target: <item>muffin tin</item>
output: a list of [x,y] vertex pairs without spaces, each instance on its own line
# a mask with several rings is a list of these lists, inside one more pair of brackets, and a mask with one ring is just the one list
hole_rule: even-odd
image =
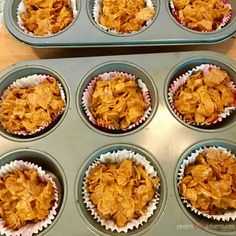
[[[41,235],[154,235],[160,234],[177,235],[236,235],[236,222],[221,222],[211,221],[195,214],[186,208],[181,201],[177,186],[177,173],[182,160],[192,152],[202,146],[222,146],[236,153],[236,125],[235,112],[217,126],[210,129],[203,129],[190,126],[183,123],[172,113],[167,98],[168,86],[175,77],[187,70],[203,63],[215,64],[228,71],[234,81],[236,81],[236,62],[223,55],[210,52],[190,52],[130,55],[82,58],[42,60],[22,62],[12,66],[0,73],[0,94],[14,80],[20,77],[36,73],[43,73],[54,75],[61,83],[66,92],[67,106],[62,117],[54,127],[37,136],[28,138],[13,136],[1,129],[0,144],[0,164],[4,165],[12,160],[19,159],[28,160],[41,166],[53,176],[60,189],[60,202],[57,216],[51,225],[37,235]],[[142,226],[127,233],[119,233],[108,231],[93,219],[83,203],[81,186],[88,166],[101,154],[123,149],[132,150],[146,157],[156,169],[161,179],[160,201],[152,217]],[[148,120],[136,129],[123,133],[109,133],[99,130],[88,122],[80,103],[83,90],[92,77],[105,71],[113,71],[118,70],[135,74],[146,83],[151,93],[153,110]]]
[[177,22],[171,13],[169,5],[169,0],[153,0],[153,4],[156,9],[156,13],[152,23],[140,31],[138,32],[125,35],[118,35],[104,30],[96,24],[92,16],[92,13],[94,0],[76,0],[78,12],[73,22],[64,30],[54,35],[40,37],[36,36],[32,36],[25,33],[20,29],[17,23],[17,8],[21,0],[7,0],[5,6],[5,22],[8,29],[13,36],[20,41],[35,47],[107,47],[123,46],[160,45],[171,45],[204,44],[214,43],[226,40],[235,34],[236,30],[236,2],[232,0],[229,1],[232,7],[232,16],[230,21],[226,26],[219,30],[211,32],[198,32],[188,29]]

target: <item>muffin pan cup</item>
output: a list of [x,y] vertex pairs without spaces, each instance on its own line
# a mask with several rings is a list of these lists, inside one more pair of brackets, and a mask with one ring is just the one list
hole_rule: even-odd
[[[94,5],[92,11],[92,17],[94,21],[97,25],[97,26],[101,27],[101,29],[108,32],[109,33],[114,33],[114,35],[119,34],[117,35],[121,34],[114,29],[108,28],[104,25],[100,23],[100,16],[102,12],[105,13],[102,11],[103,5],[103,0],[94,0]],[[146,26],[147,28],[149,24],[152,23],[154,17],[152,17],[152,18],[146,21],[146,22],[139,30],[130,32],[131,33],[122,33],[122,34],[127,36],[127,34],[134,33],[136,33],[145,29]],[[153,9],[155,12],[154,4],[153,6],[152,0],[146,0],[144,1],[145,7],[147,7],[149,9]]]
[[22,131],[17,131],[10,133],[0,124],[0,131],[1,135],[5,135],[8,137],[24,137],[20,140],[28,139],[32,139],[37,138],[46,134],[50,130],[54,129],[63,119],[65,117],[65,113],[68,108],[67,102],[69,102],[69,97],[66,83],[60,75],[51,69],[46,67],[42,67],[34,65],[29,66],[31,67],[18,68],[12,71],[1,79],[0,84],[1,89],[0,90],[0,97],[1,101],[3,98],[2,96],[5,90],[11,87],[18,87],[23,88],[37,85],[41,81],[51,76],[56,79],[57,84],[60,90],[61,97],[65,104],[65,106],[54,118],[51,122],[44,126],[42,126],[33,132],[29,133]]
[[[38,85],[42,82],[50,78],[50,76],[48,75],[39,75],[35,74],[26,77],[20,78],[15,81],[11,84],[10,84],[6,90],[9,89],[18,88],[22,89],[27,88],[34,87]],[[37,133],[42,133],[44,129],[48,128],[48,127],[53,125],[53,123],[57,123],[56,122],[63,113],[65,109],[65,105],[57,114],[55,114],[54,118],[52,118],[50,122],[42,126],[38,127],[35,131],[29,132],[20,130],[16,130],[12,132],[13,135],[28,136],[28,137],[32,135],[37,135]],[[57,85],[60,91],[60,96],[64,103],[66,104],[65,95],[64,91],[60,83],[57,80]],[[1,103],[4,99],[2,96],[0,99]],[[5,131],[9,133],[11,132],[6,131],[8,130]]]
[[172,14],[169,5],[169,0],[152,0],[153,4],[156,10],[156,13],[151,23],[138,32],[125,35],[109,32],[101,28],[94,20],[92,14],[94,4],[93,0],[76,0],[78,12],[73,22],[64,30],[54,35],[40,37],[34,36],[24,33],[22,29],[20,29],[17,23],[17,8],[21,0],[7,0],[5,6],[5,22],[9,31],[15,38],[24,43],[34,47],[104,47],[131,46],[172,45],[203,44],[208,44],[223,41],[233,36],[236,31],[236,2],[233,0],[229,0],[232,7],[232,16],[228,24],[221,29],[216,31],[203,33],[190,30],[178,23]]
[[204,147],[206,146],[201,146],[200,148],[192,152],[190,156],[181,159],[181,164],[179,168],[177,178],[179,190],[181,197],[180,197],[183,203],[186,207],[191,209],[191,211],[194,211],[197,215],[201,215],[210,219],[217,221],[228,221],[232,220],[235,221],[236,217],[236,211],[232,209],[225,212],[221,214],[210,214],[203,212],[199,209],[193,207],[188,199],[187,200],[182,192],[181,194],[181,183],[185,176],[185,171],[188,166],[194,165],[198,156],[199,155],[205,153],[207,150],[212,149],[216,151],[220,152],[229,157],[236,159],[235,155],[230,151],[232,150],[227,150],[227,148],[219,146],[215,147],[216,146],[210,146]]
[[212,122],[207,124],[205,123],[199,123],[187,120],[184,116],[179,113],[178,109],[175,108],[174,101],[174,97],[177,92],[182,86],[186,84],[189,78],[196,73],[202,70],[203,74],[208,72],[210,68],[216,68],[220,69],[221,68],[214,65],[207,64],[203,64],[198,66],[195,68],[191,68],[193,69],[188,71],[174,80],[173,80],[169,87],[168,98],[170,105],[172,109],[180,119],[181,119],[186,123],[190,124],[191,125],[202,127],[209,127],[212,125],[216,124],[221,121],[232,113],[236,108],[236,97],[235,99],[236,93],[236,86],[233,80],[229,80],[231,81],[226,85],[233,91],[234,100],[232,104],[233,105],[227,106],[224,108],[224,110],[219,113],[217,119]]
[[16,169],[23,171],[27,170],[31,170],[33,169],[37,171],[38,177],[41,181],[46,182],[51,182],[53,187],[54,202],[52,205],[51,209],[50,209],[47,217],[43,220],[39,221],[36,223],[29,223],[23,226],[19,229],[17,230],[13,230],[7,227],[6,222],[6,221],[1,219],[0,222],[0,229],[1,233],[7,235],[7,236],[18,235],[32,235],[37,233],[52,223],[55,218],[57,213],[58,203],[58,192],[56,183],[54,181],[50,175],[51,174],[46,174],[46,172],[42,170],[42,168],[34,164],[27,161],[17,160],[13,160],[15,161],[12,161],[8,164],[1,166],[0,173],[1,178],[5,176],[10,175]]
[[[115,72],[110,72],[99,75],[92,79],[83,93],[82,100],[82,105],[87,116],[87,117],[91,122],[91,123],[99,128],[110,130],[112,133],[114,130],[118,130],[121,132],[129,131],[129,130],[133,129],[141,124],[147,120],[152,110],[151,105],[151,100],[149,91],[147,87],[139,77],[138,79],[134,76],[130,74],[122,72],[114,71]],[[102,123],[97,122],[96,118],[94,117],[89,108],[89,106],[92,100],[93,94],[94,94],[96,85],[99,80],[106,81],[108,81],[117,76],[123,76],[136,83],[137,87],[142,94],[143,100],[147,106],[147,107],[144,111],[142,116],[134,123],[132,122],[128,127],[124,128],[119,128],[119,129],[111,125],[109,125]]]
[[[17,231],[12,230],[6,227],[1,228],[1,235],[15,236],[20,235],[24,235],[28,236],[35,235],[42,235],[51,229],[58,219],[63,211],[66,199],[67,193],[67,189],[66,178],[62,169],[59,164],[52,156],[45,152],[41,151],[37,149],[29,148],[20,148],[11,151],[1,156],[0,164],[1,166],[1,177],[10,172],[17,167],[22,170],[30,168],[37,169],[40,178],[45,181],[52,180],[54,191],[56,201],[52,207],[48,216],[44,221],[40,221],[37,223],[29,223],[22,227]],[[5,223],[1,218],[1,225]]]
[[[163,208],[165,201],[165,194],[164,189],[166,188],[165,184],[165,180],[161,168],[158,163],[153,160],[150,154],[144,152],[136,147],[132,145],[122,144],[117,145],[110,145],[100,150],[99,149],[100,155],[99,157],[97,152],[90,157],[86,163],[84,168],[82,167],[77,177],[76,186],[78,186],[77,197],[79,204],[77,206],[80,212],[80,207],[86,207],[89,211],[85,213],[81,213],[83,218],[85,215],[85,223],[91,227],[91,222],[93,226],[101,224],[101,226],[97,227],[98,230],[122,233],[132,232],[132,234],[136,234],[143,233],[151,227],[152,223],[156,218],[160,217],[161,213],[160,209]],[[142,165],[147,173],[152,177],[159,177],[160,181],[155,189],[155,195],[152,200],[148,203],[146,211],[143,215],[136,219],[134,219],[129,222],[124,226],[119,228],[115,225],[113,221],[101,219],[96,211],[93,204],[89,199],[89,194],[86,190],[87,185],[86,180],[89,174],[88,174],[93,168],[99,164],[104,163],[121,163],[121,160],[131,159],[136,165]],[[82,180],[81,176],[84,176],[83,180]],[[82,195],[83,201],[81,198]],[[88,164],[89,166],[87,170]]]
[[[24,22],[21,17],[20,15],[21,13],[25,13],[27,12],[26,7],[24,3],[24,0],[21,0],[18,6],[17,11],[17,23],[20,28],[27,34],[31,35],[35,35],[33,33],[26,28],[25,29]],[[77,13],[76,0],[69,0],[69,6],[72,12],[73,16],[74,19],[77,15]],[[44,35],[47,36],[48,36],[52,33],[48,33],[46,34]]]
[[[219,22],[219,24],[217,28],[218,29],[216,30],[221,29],[226,25],[227,25],[231,18],[232,14],[232,8],[228,0],[222,0],[222,2],[224,5],[226,7],[230,9],[229,13],[224,15],[224,17],[223,17],[221,22]],[[176,8],[173,0],[169,0],[170,2],[170,6],[172,14],[175,18],[177,22],[181,23],[181,25],[183,25],[185,27],[190,28],[188,27],[186,22],[181,22],[181,19],[179,18],[178,11]],[[211,31],[207,31],[202,30],[202,31],[199,32],[213,32]],[[196,31],[196,29],[193,30]],[[198,32],[200,31],[198,30],[197,30]]]
[[[236,221],[222,222],[211,221],[195,214],[184,207],[180,199],[177,186],[177,172],[182,159],[191,152],[202,146],[222,146],[236,153],[236,117],[234,112],[219,125],[208,129],[192,127],[177,118],[171,110],[168,100],[168,87],[171,81],[188,70],[204,63],[214,64],[228,71],[235,82],[236,78],[236,62],[223,55],[211,52],[190,52],[130,55],[99,57],[41,60],[22,62],[9,67],[0,73],[0,89],[4,84],[4,80],[11,75],[13,80],[13,72],[24,74],[23,70],[29,70],[34,67],[34,73],[42,73],[43,69],[58,75],[67,95],[67,107],[62,120],[58,123],[56,128],[51,130],[40,136],[30,139],[22,139],[18,137],[14,137],[1,133],[0,140],[0,162],[3,166],[8,160],[24,158],[24,153],[19,155],[18,150],[38,150],[49,155],[48,159],[42,155],[38,158],[31,158],[33,153],[28,153],[27,156],[31,162],[39,165],[48,170],[58,169],[53,174],[61,176],[59,179],[63,187],[63,196],[59,212],[52,224],[38,235],[54,236],[77,235],[89,236],[96,235],[114,235],[143,235],[147,236],[166,235],[196,236],[201,235],[205,236],[216,235],[236,235]],[[157,171],[162,180],[160,192],[160,201],[154,215],[144,225],[126,233],[118,233],[107,230],[98,223],[93,221],[89,212],[83,204],[83,200],[80,193],[85,171],[94,159],[102,154],[112,150],[122,150],[128,149],[141,154],[157,167]],[[117,70],[141,76],[147,75],[145,82],[151,92],[153,112],[148,120],[142,126],[124,134],[109,134],[88,124],[80,102],[81,95],[86,85],[84,81],[90,76],[103,73],[108,70],[112,71]],[[11,158],[6,159],[6,154],[14,152]],[[51,166],[51,162],[58,163]],[[42,71],[36,72],[37,68]]]

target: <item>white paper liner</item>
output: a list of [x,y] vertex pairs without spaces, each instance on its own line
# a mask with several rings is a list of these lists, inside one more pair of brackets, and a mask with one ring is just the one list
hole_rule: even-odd
[[160,192],[159,194],[160,183],[156,186],[156,190],[154,198],[148,204],[146,213],[138,219],[134,219],[128,223],[123,227],[119,227],[111,220],[105,220],[100,217],[97,211],[95,206],[90,199],[90,194],[87,190],[87,179],[91,170],[95,167],[102,163],[116,163],[120,164],[123,161],[129,159],[133,161],[137,165],[142,165],[145,169],[149,176],[154,177],[158,177],[157,173],[152,165],[147,161],[145,157],[144,157],[139,154],[129,150],[123,149],[125,150],[121,150],[105,153],[107,154],[101,154],[100,157],[91,164],[85,174],[82,190],[83,200],[86,205],[87,209],[90,211],[92,216],[99,222],[106,228],[106,230],[116,231],[119,233],[123,232],[127,233],[129,229],[132,230],[139,227],[149,220],[147,219],[152,216],[158,204],[160,199],[159,200]]
[[[234,101],[234,105],[229,107],[226,107],[222,113],[218,114],[218,118],[212,123],[208,124],[204,123],[204,124],[201,123],[191,122],[185,119],[183,115],[181,115],[175,107],[173,101],[174,103],[174,96],[178,89],[186,83],[186,82],[190,77],[190,76],[199,71],[203,71],[203,73],[207,73],[209,70],[209,68],[216,68],[220,69],[221,68],[214,65],[208,64],[203,64],[201,65],[196,67],[190,70],[189,70],[184,74],[180,76],[172,82],[170,86],[169,87],[168,94],[168,98],[170,105],[172,109],[178,117],[186,123],[191,125],[204,126],[208,126],[220,122],[225,118],[231,114],[235,109],[236,111],[236,100]],[[231,81],[227,84],[233,90],[235,95],[236,95],[236,87],[235,82]]]
[[56,208],[57,210],[58,204],[58,192],[57,187],[55,183],[49,174],[45,174],[47,173],[40,167],[35,164],[25,161],[19,160],[15,160],[1,167],[0,172],[0,178],[1,178],[7,174],[12,173],[14,169],[25,170],[32,169],[36,169],[38,173],[39,178],[43,181],[46,182],[51,181],[53,185],[55,198],[55,202],[46,219],[37,223],[29,223],[22,227],[18,230],[8,229],[10,228],[5,227],[5,222],[1,217],[0,220],[0,231],[1,235],[5,234],[7,236],[32,236],[32,235],[37,233],[45,228],[53,222],[57,213]]
[[[9,86],[7,89],[12,88],[23,88],[34,87],[39,84],[43,81],[51,77],[52,76],[39,74],[35,74],[33,75],[32,75],[18,79],[10,85]],[[45,125],[40,127],[34,131],[29,133],[30,132],[22,131],[14,131],[13,134],[17,135],[30,136],[35,134],[41,131],[47,127],[51,124],[64,112],[65,108],[65,106],[54,118],[51,122]],[[65,93],[62,86],[58,81],[57,84],[60,90],[60,94],[62,99],[64,102],[64,104],[66,104]],[[2,101],[3,97],[1,97],[1,99]]]
[[[234,158],[236,158],[234,154],[230,153],[232,152],[230,151],[225,148],[218,146],[219,147],[212,146],[210,147],[202,147],[199,149],[194,151],[193,153],[183,160],[183,162],[180,166],[180,168],[178,172],[177,177],[178,186],[179,186],[184,176],[184,172],[186,167],[194,163],[196,159],[199,154],[205,152],[207,149],[212,148],[214,149],[222,152],[228,156],[230,156]],[[234,210],[227,212],[222,215],[210,215],[200,211],[192,206],[190,202],[186,199],[185,199],[183,195],[181,195],[181,199],[186,206],[188,208],[189,208],[195,213],[199,215],[201,215],[209,219],[211,219],[219,221],[226,221],[235,220],[236,218],[236,210]]]
[[[17,9],[17,22],[20,28],[26,33],[30,35],[34,35],[33,33],[28,30],[28,29],[24,27],[24,23],[20,16],[21,13],[26,12],[26,8],[24,4],[24,0],[21,0]],[[76,0],[68,0],[68,1],[73,13],[73,17],[75,18],[78,12],[76,4]],[[42,36],[48,36],[53,34],[49,32],[47,32],[49,33]]]
[[[94,0],[94,4],[93,8],[92,13],[93,18],[96,24],[98,25],[104,30],[108,32],[109,32],[118,34],[122,34],[118,32],[114,30],[112,30],[99,23],[100,19],[101,12],[101,8],[103,0]],[[151,9],[155,10],[155,8],[152,2],[152,0],[145,0],[146,4],[147,7]],[[142,27],[139,31],[143,29],[149,25],[153,20],[153,18],[146,22],[145,26]],[[129,34],[137,32],[138,31],[132,31],[134,32],[126,33],[122,33],[123,36],[124,35],[129,35]]]
[[98,123],[96,119],[93,116],[89,109],[89,106],[91,102],[92,95],[94,92],[95,86],[98,80],[101,79],[107,81],[105,80],[110,80],[114,77],[118,75],[127,77],[131,80],[136,80],[138,84],[138,87],[140,87],[142,91],[145,103],[149,106],[148,107],[144,113],[144,115],[135,123],[124,129],[119,129],[124,131],[129,130],[143,123],[150,115],[152,110],[151,105],[151,100],[149,91],[147,87],[143,82],[141,79],[135,79],[137,78],[133,75],[127,73],[115,71],[111,72],[107,72],[97,76],[91,81],[85,90],[83,94],[82,101],[82,107],[83,107],[88,118],[94,125],[97,125],[104,128],[112,130],[118,130],[118,129],[112,126]]
[[[225,6],[230,8],[230,10],[229,14],[225,15],[222,20],[221,23],[217,28],[217,29],[210,31],[198,31],[201,32],[210,32],[221,29],[222,28],[227,25],[227,24],[230,20],[232,16],[232,9],[231,5],[230,5],[228,0],[222,0],[222,1],[225,5]],[[181,21],[178,16],[177,11],[175,8],[175,6],[173,2],[173,0],[169,0],[169,5],[171,9],[171,12],[172,14],[179,23],[184,26],[188,28],[185,22],[181,22]],[[196,31],[197,31],[199,30],[189,28],[190,29]]]
[[0,33],[2,28],[3,22],[3,12],[4,8],[5,0],[0,0]]

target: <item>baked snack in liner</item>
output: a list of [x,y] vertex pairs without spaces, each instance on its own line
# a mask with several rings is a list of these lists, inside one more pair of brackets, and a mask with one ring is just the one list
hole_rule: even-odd
[[202,64],[180,76],[169,85],[168,98],[171,107],[177,116],[185,122],[189,124],[204,127],[202,126],[208,127],[221,121],[232,113],[236,108],[236,87],[234,82],[228,73],[224,70],[214,65],[206,64]]
[[89,120],[95,125],[106,130],[120,130],[124,131],[132,129],[143,123],[149,116],[151,111],[151,98],[147,86],[140,79],[136,79],[135,76],[126,73],[114,71],[115,72],[109,72],[99,75],[93,79],[91,81],[83,93],[82,101],[82,105]]
[[201,32],[210,32],[221,29],[223,27],[230,21],[232,14],[232,9],[230,4],[228,0],[170,0],[169,3],[171,10],[172,14],[180,24],[190,29]]
[[21,0],[17,10],[17,22],[20,28],[26,33],[31,35],[40,36],[45,36],[54,34],[59,32],[68,27],[77,15],[76,2],[75,0]]
[[100,222],[102,226],[112,231],[123,232],[127,232],[132,229],[140,227],[143,223],[148,221],[148,219],[154,212],[159,201],[159,194],[160,180],[157,173],[148,161],[141,155],[132,151],[124,149],[125,150],[118,150],[111,153],[102,154],[100,157],[91,164],[85,174],[83,185],[83,198],[87,208],[96,221]]
[[127,0],[94,0],[93,17],[96,23],[103,29],[109,32],[120,34],[128,34],[132,33],[137,32],[149,25],[152,21],[154,17],[155,13],[155,9],[151,0],[131,0],[133,1]]
[[16,236],[25,235],[30,236],[40,231],[44,228],[51,224],[57,214],[56,210],[58,206],[58,192],[57,187],[50,175],[45,173],[41,168],[36,165],[26,161],[16,160],[1,167],[0,172],[0,230],[1,234],[5,234],[7,236]]
[[227,148],[211,146],[212,147],[202,147],[192,153],[186,158],[183,161],[178,172],[177,181],[181,198],[185,206],[195,213],[203,216],[209,219],[227,221],[236,219],[236,160],[235,155],[226,149]]
[[1,124],[6,131],[12,134],[18,135],[29,136],[38,133],[47,127],[58,119],[60,115],[64,112],[66,103],[65,98],[65,94],[61,85],[57,81],[54,77],[47,75],[39,75],[35,74],[35,75],[28,76],[17,80],[8,87],[4,92],[0,100],[0,120]]

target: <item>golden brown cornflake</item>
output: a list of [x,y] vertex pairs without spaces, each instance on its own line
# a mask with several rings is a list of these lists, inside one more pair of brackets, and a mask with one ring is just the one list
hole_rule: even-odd
[[234,90],[229,86],[230,78],[226,71],[219,68],[210,67],[208,73],[204,74],[203,71],[199,71],[190,76],[184,85],[179,88],[173,98],[174,106],[180,114],[184,117],[186,121],[196,123],[207,124],[211,124],[218,119],[219,114],[223,112],[226,107],[234,106]]
[[38,175],[37,170],[33,169],[26,170],[22,171],[16,168],[13,172],[8,174],[0,179],[0,215],[5,221],[7,227],[12,229],[17,230],[24,226],[28,223],[36,223],[42,220],[46,219],[55,201],[54,191],[53,186],[51,181],[45,182],[41,181]]
[[102,163],[92,169],[89,174],[87,181],[87,189],[90,194],[90,198],[96,207],[99,215],[103,219],[107,220],[109,219],[114,221],[119,228],[124,226],[133,219],[137,219],[145,213],[149,202],[155,197],[156,187],[160,182],[159,177],[150,177],[146,172],[143,166],[137,165],[131,160],[126,159],[120,164],[114,164]]
[[26,11],[21,13],[20,16],[23,22],[23,26],[30,32],[31,32],[35,35],[40,36],[57,33],[65,28],[72,22],[73,18],[73,13],[68,1],[69,0],[24,0],[24,4],[26,8]]
[[174,5],[179,19],[181,23],[187,26],[188,28],[200,31],[210,31],[218,29],[218,28],[222,22],[223,18],[229,14],[232,8],[228,5],[230,4],[226,4],[221,0],[173,0]]
[[59,87],[55,78],[49,77],[37,85],[33,87],[23,88],[9,88],[4,91],[2,98],[0,102],[0,120],[3,127],[10,133],[18,132],[23,131],[29,133],[36,131],[39,128],[49,124],[59,113],[63,109],[65,105],[64,101],[62,100]]
[[147,21],[152,19],[155,13],[154,8],[147,7],[145,0],[103,0],[101,4],[100,24],[111,30],[113,30],[118,33],[129,33],[133,32],[138,31],[145,25]]
[[200,211],[210,215],[217,214],[222,214],[228,211],[236,208],[236,159],[231,155],[227,154],[223,151],[215,148],[206,148],[203,152],[198,155],[195,162],[185,168],[184,176],[180,184],[180,190],[185,199],[189,200],[192,206]]
[[148,107],[145,101],[141,90],[138,86],[135,80],[132,80],[124,76],[117,75],[110,80],[98,80],[92,96],[91,102],[89,106],[90,111],[96,120],[98,124],[108,126],[114,127],[118,129],[122,129],[126,128],[135,123],[143,116],[145,111]]

